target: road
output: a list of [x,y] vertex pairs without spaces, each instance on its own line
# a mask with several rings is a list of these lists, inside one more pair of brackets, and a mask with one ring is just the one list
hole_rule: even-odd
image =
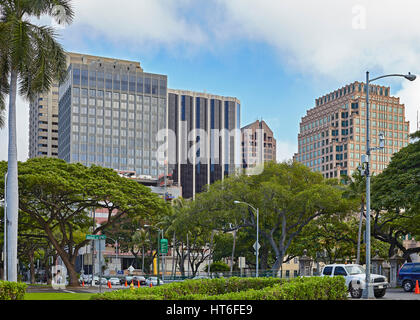
[[[387,291],[384,297],[376,299],[377,300],[420,300],[420,294],[416,294],[413,292],[408,293],[406,292],[401,288],[389,288],[391,289],[387,289]],[[349,298],[352,300],[365,300],[363,299],[353,299]]]

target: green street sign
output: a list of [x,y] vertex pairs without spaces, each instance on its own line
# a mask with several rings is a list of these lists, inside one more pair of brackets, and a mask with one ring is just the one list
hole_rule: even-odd
[[86,235],[86,239],[89,240],[104,240],[106,239],[106,235]]
[[161,239],[160,242],[160,250],[162,254],[167,254],[168,252],[168,240],[166,239]]

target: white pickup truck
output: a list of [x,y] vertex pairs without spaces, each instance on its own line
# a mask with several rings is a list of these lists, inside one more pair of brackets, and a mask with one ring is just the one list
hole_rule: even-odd
[[[332,265],[327,265],[323,268],[321,276],[344,276],[348,288],[352,298],[361,298],[363,290],[365,287],[365,269],[363,266],[355,264],[330,264]],[[376,298],[380,298],[384,296],[389,285],[386,277],[381,275],[371,274],[370,278],[374,291],[374,295]]]

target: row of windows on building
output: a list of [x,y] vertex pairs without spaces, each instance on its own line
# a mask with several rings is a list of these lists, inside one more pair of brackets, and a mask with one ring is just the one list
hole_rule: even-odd
[[[344,88],[329,94],[316,100],[316,105],[318,106],[334,100],[339,98],[347,94],[355,92],[355,84],[350,85]],[[389,88],[384,88],[370,85],[369,88],[370,88],[369,92],[376,95],[381,96],[389,97]],[[363,85],[359,83],[357,87],[359,92],[366,92],[366,85]]]
[[[390,106],[371,104],[371,110],[377,110],[385,112],[394,113],[394,115],[390,114],[386,115],[378,112],[378,119],[387,119],[390,121],[396,121],[403,122],[403,108],[401,107]],[[339,112],[334,114],[314,121],[310,123],[305,125],[301,125],[301,133],[324,125],[334,120],[339,120]],[[362,117],[365,116],[364,104],[363,102],[361,107],[360,114]],[[349,114],[348,112],[342,112],[341,117],[345,119],[348,118]],[[373,118],[376,118],[377,114],[376,112],[370,112],[370,116]],[[341,109],[348,109],[348,104],[346,104],[341,107]],[[357,108],[358,106],[358,102],[351,105]]]
[[[326,139],[321,141],[318,141],[328,135],[328,130],[324,135],[324,132],[313,135],[299,139],[299,152],[305,152],[316,149],[328,144],[330,140]],[[388,141],[389,145],[395,144],[391,138],[403,140],[408,140],[408,133],[405,133],[396,131],[383,131],[372,128],[371,133],[371,142],[376,143],[377,141],[376,135],[377,135],[381,132],[383,132]],[[360,141],[364,143],[366,139],[364,135],[359,136],[358,134],[354,135],[354,139],[356,142]],[[366,129],[364,128],[355,127],[355,133],[366,134]],[[403,127],[395,126],[391,127],[390,130],[398,130]],[[405,146],[401,140],[398,146]],[[407,129],[405,132],[408,132],[408,126],[403,129]],[[349,138],[352,140],[353,136]],[[353,132],[351,129],[351,135]]]
[[131,75],[117,72],[112,73],[99,71],[85,70],[77,68],[73,68],[73,84],[77,85],[101,88],[113,90],[142,93],[156,95],[166,96],[167,92],[167,86],[166,79],[156,78],[149,76],[130,74]]

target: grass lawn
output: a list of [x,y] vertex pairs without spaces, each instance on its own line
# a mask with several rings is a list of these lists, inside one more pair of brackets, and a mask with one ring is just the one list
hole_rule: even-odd
[[90,298],[93,294],[87,293],[26,293],[25,296],[24,300],[89,300]]

